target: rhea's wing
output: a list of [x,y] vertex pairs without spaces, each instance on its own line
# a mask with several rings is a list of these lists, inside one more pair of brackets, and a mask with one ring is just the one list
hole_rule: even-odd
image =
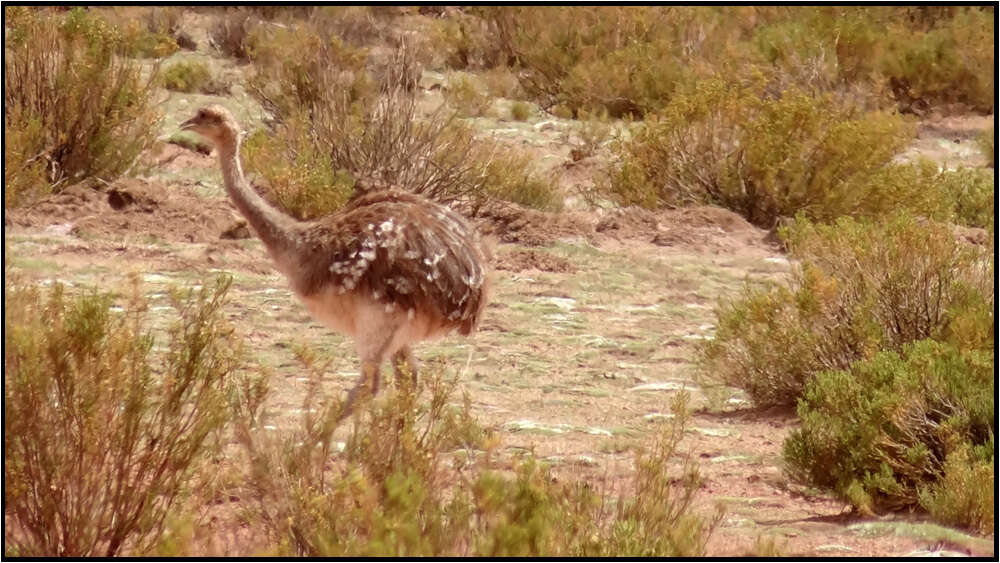
[[357,199],[330,221],[316,225],[307,238],[314,242],[308,256],[306,283],[301,289],[307,295],[328,284],[341,293],[354,292],[368,294],[391,310],[397,307],[432,312],[461,326],[463,332],[468,333],[475,325],[483,305],[486,257],[477,234],[464,218],[452,210],[405,192],[375,192]]

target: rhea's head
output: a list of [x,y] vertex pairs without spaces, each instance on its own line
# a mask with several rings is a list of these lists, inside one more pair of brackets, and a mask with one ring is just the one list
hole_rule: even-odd
[[203,136],[217,145],[239,141],[240,128],[233,116],[227,109],[219,105],[211,105],[199,109],[194,117],[180,124],[180,129],[197,133]]

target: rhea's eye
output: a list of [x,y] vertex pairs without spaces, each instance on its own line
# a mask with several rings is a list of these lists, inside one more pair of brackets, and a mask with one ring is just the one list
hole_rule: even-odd
[[198,118],[202,119],[206,117],[205,111],[200,109],[197,115]]

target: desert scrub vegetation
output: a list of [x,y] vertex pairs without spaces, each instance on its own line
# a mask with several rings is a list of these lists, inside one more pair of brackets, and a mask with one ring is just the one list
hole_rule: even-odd
[[445,97],[446,101],[454,108],[460,117],[480,117],[485,115],[492,105],[493,99],[476,84],[476,80],[465,74],[455,74],[448,82]]
[[989,166],[995,168],[995,159],[996,155],[995,144],[995,127],[991,126],[988,130],[984,131],[976,140],[980,150],[986,158]]
[[994,525],[994,490],[987,476],[993,474],[995,422],[994,399],[994,266],[992,250],[957,241],[949,226],[901,213],[879,223],[843,218],[832,225],[815,225],[801,218],[782,232],[792,255],[801,261],[788,287],[747,288],[743,296],[718,308],[718,334],[701,348],[701,367],[728,384],[744,388],[758,405],[796,405],[803,425],[785,441],[783,453],[790,475],[801,482],[831,490],[862,513],[869,515],[887,510],[922,508],[937,520],[986,534]]
[[[364,53],[347,45],[334,36],[328,39],[305,22],[267,35],[254,53],[256,70],[248,89],[274,117],[271,129],[247,144],[246,156],[247,170],[263,177],[268,186],[284,185],[285,193],[271,198],[292,206],[286,210],[295,215],[324,215],[336,210],[355,191],[395,185],[443,202],[459,201],[469,205],[472,212],[501,199],[539,208],[555,208],[560,204],[552,182],[535,171],[526,155],[487,139],[481,139],[444,105],[429,113],[421,111],[409,84],[416,55],[404,44],[395,53],[389,72],[375,79],[366,71]],[[322,181],[334,178],[332,193],[324,195]],[[286,64],[283,54],[295,53],[294,64]]]
[[150,146],[156,136],[159,114],[155,109],[153,84],[158,70],[142,73],[138,62],[123,56],[129,47],[120,29],[78,7],[64,14],[18,6],[4,8],[6,31],[4,65],[5,76],[4,103],[4,204],[14,206],[27,204],[51,192],[90,177],[113,180],[131,169],[141,151]]
[[196,92],[208,94],[216,94],[227,93],[229,89],[227,85],[213,77],[212,72],[208,65],[199,61],[180,61],[164,68],[161,75],[162,83],[165,89],[182,92]]
[[809,381],[820,372],[843,370],[882,351],[900,353],[908,343],[929,339],[952,343],[961,349],[980,350],[993,347],[992,314],[994,299],[992,250],[957,241],[949,226],[902,213],[876,222],[842,218],[831,225],[814,224],[801,218],[783,232],[791,255],[802,263],[794,271],[788,287],[746,288],[743,295],[718,307],[718,334],[701,349],[703,369],[729,385],[744,388],[756,403],[763,405],[795,405]]
[[608,190],[619,203],[651,207],[710,202],[736,211],[755,224],[770,229],[779,217],[804,213],[809,218],[826,221],[845,215],[877,215],[903,207],[932,215],[941,206],[939,190],[926,190],[926,183],[912,184],[897,175],[906,175],[904,166],[891,165],[893,157],[914,138],[914,125],[896,114],[885,112],[859,112],[827,95],[817,97],[798,90],[783,91],[780,96],[765,96],[761,74],[758,79],[742,83],[717,80],[700,81],[690,93],[676,95],[662,112],[645,120],[631,138],[617,145],[618,160],[611,171]]
[[121,307],[113,294],[93,292],[71,297],[60,284],[46,290],[16,282],[7,285],[4,312],[4,421],[5,555],[48,557],[142,555],[154,547],[163,532],[165,519],[178,505],[193,483],[192,475],[213,451],[214,439],[228,421],[229,379],[238,365],[239,349],[220,313],[230,281],[221,278],[197,291],[175,292],[171,297],[175,313],[164,344],[150,332],[149,308],[136,282]]
[[993,530],[995,497],[994,479],[995,399],[993,347],[968,350],[947,342],[925,339],[906,344],[901,351],[883,351],[844,370],[824,371],[808,384],[798,410],[803,426],[791,434],[783,448],[792,475],[807,483],[831,489],[863,513],[919,506],[944,523],[966,527],[983,534]]
[[977,111],[992,112],[993,72],[992,7],[956,7],[940,11],[927,7],[849,6],[646,7],[630,6],[589,6],[585,7],[478,7],[461,10],[437,22],[432,42],[453,68],[492,68],[505,65],[515,69],[525,92],[547,112],[564,107],[573,117],[580,111],[606,110],[614,118],[629,116],[637,118],[662,109],[675,95],[700,80],[718,76],[743,76],[755,66],[767,74],[770,91],[794,88],[816,95],[827,93],[870,109],[893,106],[903,111],[922,112],[932,105],[960,103]]
[[[355,428],[344,443],[332,441],[341,404],[322,393],[319,384],[326,366],[313,353],[300,347],[298,354],[310,373],[313,389],[304,405],[302,426],[291,435],[262,432],[258,418],[247,416],[238,433],[250,461],[250,474],[244,485],[255,505],[246,516],[265,527],[278,555],[333,556],[692,556],[704,554],[705,543],[720,518],[696,516],[690,507],[700,481],[693,466],[687,463],[677,476],[667,469],[669,459],[676,454],[688,412],[682,398],[675,406],[679,418],[663,426],[655,439],[637,454],[634,481],[623,493],[597,492],[583,483],[555,481],[548,468],[527,457],[509,462],[496,458],[497,437],[473,419],[468,395],[458,405],[452,400],[457,382],[433,370],[416,384],[399,384],[355,413]],[[260,395],[250,394],[244,413],[259,412]]]

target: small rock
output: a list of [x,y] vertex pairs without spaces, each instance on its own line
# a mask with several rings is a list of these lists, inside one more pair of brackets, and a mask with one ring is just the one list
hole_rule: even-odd
[[253,238],[246,221],[238,221],[225,230],[220,234],[220,238],[223,239],[236,240]]

